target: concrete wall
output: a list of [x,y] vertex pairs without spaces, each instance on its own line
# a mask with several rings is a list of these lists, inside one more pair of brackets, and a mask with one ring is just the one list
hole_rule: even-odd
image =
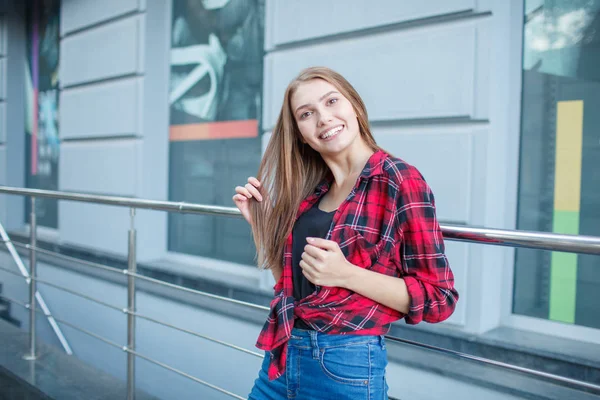
[[[513,79],[509,71],[520,71],[519,61],[510,59],[517,34],[510,29],[516,20],[520,25],[520,1],[500,2],[467,0],[437,1],[397,8],[392,0],[379,3],[377,7],[366,1],[356,1],[353,7],[341,7],[339,2],[280,3],[270,0],[266,1],[263,128],[265,143],[278,111],[285,86],[300,69],[312,65],[329,65],[344,74],[356,87],[367,104],[376,139],[384,148],[418,167],[432,186],[437,200],[439,219],[445,221],[474,225],[512,228],[514,224],[518,130],[518,91],[511,94]],[[93,0],[64,0],[61,12],[60,107],[61,147],[59,187],[63,190],[157,199],[168,199],[168,106],[167,102],[170,12],[170,1],[108,1],[100,6]],[[454,243],[448,243],[448,252],[462,299],[450,323],[459,329],[482,331],[497,325],[501,318],[501,293],[512,263],[509,250]],[[96,205],[60,201],[58,237],[64,242],[124,255],[127,246],[128,210]],[[137,221],[140,260],[158,259],[166,255],[167,215],[159,212],[140,212]],[[23,155],[14,136],[14,161],[0,172],[0,184],[9,169],[16,184]],[[21,219],[23,206],[15,201],[9,210]],[[0,134],[0,164],[9,156]],[[303,10],[319,7],[318,17]],[[0,109],[10,107],[10,99],[0,102]],[[22,130],[14,129],[12,135],[21,135]],[[294,29],[287,23],[293,15]]]
[[[6,97],[5,93],[6,79],[6,58],[7,50],[6,46],[7,38],[7,26],[6,19],[7,15],[3,5],[0,9],[0,185],[6,185],[6,172],[8,167],[6,153]],[[4,221],[6,218],[6,196],[0,195],[0,221]]]
[[[61,10],[60,80],[61,84],[60,104],[61,148],[59,186],[63,190],[163,200],[167,200],[168,146],[168,111],[167,102],[169,27],[169,2],[165,0],[147,2],[142,0],[112,1],[99,3],[95,1],[64,0]],[[93,205],[61,202],[59,207],[59,237],[64,242],[124,255],[127,249],[128,210]],[[139,259],[156,258],[166,251],[166,215],[162,213],[139,212],[136,222],[139,233]]]
[[[0,185],[4,185],[21,187],[25,186],[25,131],[24,126],[25,118],[23,81],[24,77],[25,57],[25,28],[22,16],[22,2],[0,2]],[[24,218],[24,204],[21,197],[0,195],[0,221],[6,229],[17,229],[22,226]]]
[[[281,103],[284,87],[306,65],[328,65],[345,75],[365,99],[377,142],[395,155],[419,167],[436,194],[439,220],[470,225],[514,228],[518,136],[520,51],[520,30],[522,15],[522,1],[459,0],[426,2],[397,7],[395,1],[372,2],[356,0],[351,8],[343,1],[282,2],[266,0],[263,128],[265,144]],[[167,200],[168,196],[168,107],[170,0],[115,0],[99,3],[94,0],[64,0],[61,12],[60,105],[61,148],[59,186],[63,190]],[[462,299],[447,326],[470,332],[481,332],[498,325],[509,306],[510,292],[503,293],[510,281],[512,265],[511,250],[448,242],[448,254]],[[60,202],[58,237],[62,242],[124,255],[127,248],[128,210],[82,203]],[[166,254],[167,230],[165,213],[141,211],[136,219],[140,260],[159,259]],[[24,159],[15,135],[15,161],[9,163],[14,186],[20,186],[18,175]],[[22,201],[3,208],[22,219]],[[6,156],[6,146],[0,142],[0,164]],[[10,95],[0,106],[11,104]]]
[[[277,117],[286,85],[302,68],[314,65],[326,65],[339,71],[353,84],[365,101],[376,140],[382,147],[420,169],[435,193],[439,220],[446,222],[482,226],[514,228],[514,191],[516,187],[516,158],[518,147],[518,84],[508,72],[519,74],[521,59],[508,57],[520,48],[513,35],[520,37],[520,31],[511,31],[512,26],[520,27],[522,17],[519,2],[460,0],[424,2],[397,7],[394,1],[373,2],[361,1],[353,2],[353,7],[346,7],[337,1],[322,2],[315,0],[285,4],[273,0],[267,1],[266,42],[263,125],[265,129],[264,147]],[[501,318],[502,286],[512,266],[509,250],[448,242],[447,250],[461,298],[455,313],[446,324],[461,330],[480,332],[498,325]],[[305,11],[319,9],[318,13]]]

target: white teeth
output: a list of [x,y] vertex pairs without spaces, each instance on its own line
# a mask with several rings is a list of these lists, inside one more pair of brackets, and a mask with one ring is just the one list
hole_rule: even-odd
[[332,129],[326,132],[325,134],[321,135],[322,140],[323,139],[326,139],[338,133],[342,128],[342,126],[338,126],[338,127]]

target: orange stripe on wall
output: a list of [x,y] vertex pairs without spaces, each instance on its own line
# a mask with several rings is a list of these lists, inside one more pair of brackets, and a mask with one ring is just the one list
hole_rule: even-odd
[[169,141],[185,141],[208,140],[222,139],[243,138],[258,137],[258,120],[243,120],[239,121],[229,121],[202,123],[179,125],[174,125],[170,126]]

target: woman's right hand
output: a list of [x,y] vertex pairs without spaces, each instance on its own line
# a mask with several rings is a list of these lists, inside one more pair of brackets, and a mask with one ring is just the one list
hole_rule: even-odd
[[259,202],[263,200],[262,196],[259,191],[260,183],[255,177],[248,177],[248,183],[244,186],[237,186],[235,189],[236,193],[233,197],[233,201],[244,217],[248,223],[252,224],[251,218],[249,210],[249,202],[253,199]]

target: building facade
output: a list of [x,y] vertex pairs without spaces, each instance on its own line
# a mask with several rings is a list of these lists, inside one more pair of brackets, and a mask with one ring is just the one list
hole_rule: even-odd
[[[424,2],[377,1],[183,0],[39,0],[25,5],[4,1],[0,28],[0,185],[232,206],[233,189],[255,173],[277,117],[287,83],[304,67],[323,64],[338,71],[356,87],[366,103],[374,136],[380,146],[419,168],[434,191],[440,223],[600,236],[600,113],[600,0],[439,0]],[[454,315],[440,326],[418,326],[413,329],[469,337],[504,329],[600,347],[600,257],[447,242],[447,253],[461,297]],[[139,261],[162,272],[219,282],[268,296],[273,278],[255,268],[250,231],[243,220],[145,211],[137,215]],[[92,204],[41,200],[36,205],[42,240],[119,258],[127,255],[128,210]],[[21,197],[0,196],[0,221],[9,232],[27,232],[29,204]]]

